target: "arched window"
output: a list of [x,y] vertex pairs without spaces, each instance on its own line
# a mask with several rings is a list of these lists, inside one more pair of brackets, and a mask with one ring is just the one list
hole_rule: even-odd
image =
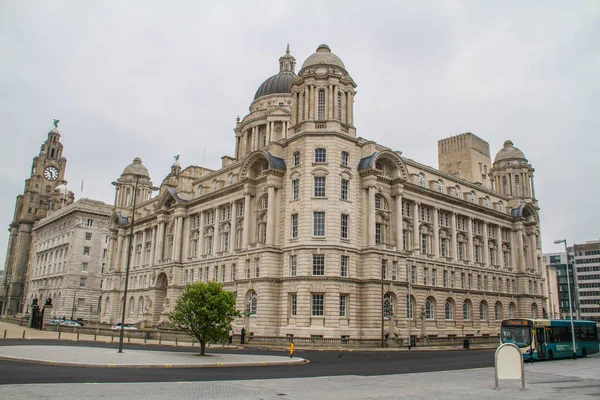
[[430,298],[428,298],[425,303],[425,318],[428,320],[432,320],[435,318],[434,301]]
[[247,303],[248,307],[248,311],[250,315],[254,315],[257,314],[257,296],[255,291],[251,291],[248,296],[248,300]]
[[138,300],[138,314],[143,314],[144,312],[144,298],[140,296]]
[[323,89],[319,89],[318,92],[318,115],[317,119],[320,120],[325,120],[325,90]]
[[479,310],[480,312],[480,320],[482,321],[486,321],[487,319],[487,304],[486,302],[482,302],[481,301]]
[[465,321],[471,320],[471,303],[469,300],[465,300],[465,301],[463,304],[463,320],[467,320]]
[[341,91],[338,91],[337,96],[337,119],[340,121],[342,121],[342,98],[343,96]]
[[507,177],[505,176],[503,177],[502,178],[502,193],[506,195],[507,193],[508,195],[508,186]]
[[509,308],[509,318],[515,318],[516,316],[516,307],[514,303],[510,303]]
[[448,320],[452,320],[453,318],[453,303],[451,299],[448,299],[445,304],[445,319]]
[[384,297],[383,307],[384,313],[384,317],[388,318],[393,315],[394,315],[394,303],[395,305],[394,295],[391,293],[386,293]]
[[419,185],[422,187],[426,187],[426,180],[424,175],[422,174],[420,174],[418,180],[419,178]]
[[519,175],[515,175],[514,179],[515,183],[515,196],[520,196],[520,179]]
[[131,315],[135,314],[135,305],[134,298],[132,297],[129,299],[130,303],[130,313]]
[[440,193],[444,193],[445,187],[444,188],[444,183],[440,180],[438,180],[437,184],[438,190]]
[[496,321],[500,321],[502,318],[502,313],[503,315],[502,308],[502,304],[499,302],[498,301],[495,305],[495,319]]

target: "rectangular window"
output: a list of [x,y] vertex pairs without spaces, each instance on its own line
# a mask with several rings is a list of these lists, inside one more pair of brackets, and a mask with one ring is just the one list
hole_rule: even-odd
[[348,239],[349,218],[349,214],[341,214],[341,238],[344,239]]
[[458,245],[458,250],[459,260],[465,260],[465,243],[461,242],[459,242]]
[[327,161],[326,156],[326,149],[322,148],[319,148],[315,149],[315,163],[324,163]]
[[297,294],[293,293],[295,294],[290,294],[290,316],[296,316],[297,314]]
[[289,264],[290,262],[290,276],[296,276],[297,274],[297,255],[290,255]]
[[244,203],[240,202],[238,205],[238,217],[243,217],[244,215]]
[[298,225],[299,223],[298,214],[292,214],[291,217],[291,237],[293,238],[297,238],[298,236]]
[[397,261],[393,261],[392,264],[392,280],[397,280],[398,278],[398,263]]
[[300,165],[300,153],[299,151],[295,151],[293,155],[293,166],[295,166],[295,167]]
[[490,265],[496,265],[496,249],[492,248],[490,248],[489,251],[490,260]]
[[481,246],[475,246],[475,262],[480,263],[481,261]]
[[348,277],[349,267],[349,256],[343,255],[341,257],[341,264],[340,275],[343,277]]
[[408,249],[408,235],[406,230],[403,230],[402,233],[402,238],[403,244],[402,242],[403,248],[404,250]]
[[224,264],[221,268],[221,282],[225,282],[226,276],[226,267]]
[[382,224],[380,223],[376,223],[375,226],[375,243],[377,244],[381,244],[382,242]]
[[466,275],[463,271],[461,274],[461,288],[464,289],[466,288]]
[[411,274],[411,283],[414,285],[418,284],[417,283],[417,277],[418,273],[416,265],[415,267],[412,267]]
[[483,290],[486,291],[488,290],[488,276],[484,276],[484,283]]
[[468,289],[472,289],[473,287],[473,276],[474,275],[470,274],[468,276]]
[[91,227],[93,226],[93,219],[87,219],[86,224],[86,226]]
[[92,233],[90,232],[86,232],[85,235],[85,240],[89,240],[88,241],[92,239]]
[[442,238],[440,242],[440,246],[441,254],[442,257],[448,257],[448,239]]
[[88,271],[88,267],[89,263],[85,262],[83,262],[82,265],[81,270],[82,272],[86,272]]
[[217,282],[216,281],[218,280],[218,275],[219,277],[218,272],[219,266],[215,265],[213,269],[213,281]]
[[250,279],[251,270],[250,265],[250,260],[246,260],[246,279]]
[[223,242],[222,247],[223,245],[223,251],[226,252],[229,250],[229,232],[224,232],[223,235]]
[[437,271],[436,269],[432,269],[432,271],[431,282],[432,286],[437,286]]
[[324,316],[324,294],[312,294],[312,316]]
[[[231,266],[231,280],[234,281],[236,280],[236,268],[237,268],[235,263],[234,262]],[[193,269],[192,271],[192,278],[193,276]]]
[[324,271],[325,265],[325,256],[322,254],[314,254],[313,257],[313,265],[312,274],[315,276],[321,276],[325,275]]
[[382,279],[388,279],[388,273],[387,269],[388,263],[387,265],[387,260],[383,259],[382,258],[381,267]]
[[326,177],[322,176],[317,176],[315,177],[314,178],[314,197],[325,197],[326,193]]
[[478,275],[477,280],[477,290],[481,290],[482,286],[482,276],[480,275]]
[[403,216],[411,218],[411,204],[406,202],[403,202],[402,205],[402,212]]
[[449,287],[454,288],[455,286],[455,271],[451,271],[451,286]]
[[449,271],[445,270],[443,272],[443,287],[448,287],[448,272]]
[[341,156],[341,165],[344,166],[348,166],[349,160],[349,153],[345,151],[342,151]]
[[314,219],[313,228],[313,236],[318,237],[324,237],[325,235],[325,212],[313,212],[313,221]]
[[260,277],[260,260],[261,259],[257,258],[255,260],[255,276],[256,278]]
[[296,179],[292,180],[292,200],[298,200],[299,198],[299,179]]
[[85,246],[83,249],[83,255],[88,255],[89,257],[90,253],[90,247]]
[[86,287],[86,280],[88,279],[84,278],[80,278],[80,282],[79,286],[82,287]]
[[346,317],[346,311],[347,299],[347,295],[345,294],[340,294],[339,303],[339,309],[340,313],[339,314],[340,317]]
[[429,254],[428,239],[428,235],[426,234],[421,234],[421,251],[425,254]]
[[208,236],[206,239],[206,253],[208,254],[212,254],[212,240],[213,240],[212,236]]
[[429,269],[426,267],[424,267],[423,272],[423,281],[424,285],[428,285],[429,284],[428,280],[429,274]]
[[349,190],[349,180],[345,179],[342,179],[341,182],[341,195],[340,195],[342,200],[348,200],[349,198],[348,192]]

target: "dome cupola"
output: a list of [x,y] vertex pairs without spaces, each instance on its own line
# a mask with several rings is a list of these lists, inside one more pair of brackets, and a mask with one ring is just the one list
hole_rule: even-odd
[[506,140],[502,149],[495,155],[494,163],[501,161],[510,160],[522,160],[527,161],[522,151],[514,146],[512,140]]
[[310,66],[321,65],[330,65],[339,67],[345,70],[345,66],[339,57],[331,52],[330,47],[326,44],[320,44],[317,49],[316,52],[309,56],[302,65],[302,69],[306,68]]
[[296,75],[295,72],[296,59],[290,54],[289,45],[287,45],[286,54],[279,58],[280,69],[279,73],[268,78],[260,85],[254,97],[254,100],[267,95],[276,94],[289,94],[291,85]]
[[146,167],[142,164],[142,160],[138,157],[136,157],[133,161],[133,163],[127,166],[124,170],[122,175],[130,174],[134,175],[138,175],[149,178],[149,173]]

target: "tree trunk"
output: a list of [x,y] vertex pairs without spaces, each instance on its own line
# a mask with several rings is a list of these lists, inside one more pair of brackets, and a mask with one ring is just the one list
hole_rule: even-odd
[[199,340],[200,346],[200,350],[201,350],[200,354],[201,356],[205,356],[205,341],[203,340]]

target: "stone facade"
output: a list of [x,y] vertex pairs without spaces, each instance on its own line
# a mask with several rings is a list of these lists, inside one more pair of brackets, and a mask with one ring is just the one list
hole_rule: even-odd
[[36,298],[39,305],[44,304],[48,298],[52,300],[53,314],[58,317],[90,319],[97,319],[99,308],[104,269],[107,255],[109,218],[113,213],[113,207],[102,202],[83,198],[68,206],[37,222],[33,229],[31,250],[25,288],[26,312]]
[[57,128],[58,120],[55,120],[55,127],[47,133],[47,139],[42,145],[39,155],[33,159],[30,177],[26,179],[24,193],[17,196],[13,220],[9,227],[10,232],[7,249],[2,286],[0,292],[1,310],[3,315],[23,313],[25,307],[24,298],[25,277],[27,272],[28,260],[31,244],[31,236],[34,223],[74,201],[74,194],[67,189],[67,183],[64,179],[67,161],[63,154],[63,146],[60,140],[60,134]]
[[[404,157],[400,152],[357,136],[353,120],[355,84],[342,61],[322,44],[295,75],[295,59],[287,52],[280,60],[280,72],[261,85],[246,117],[236,122],[236,158],[224,157],[221,170],[212,171],[195,165],[182,169],[177,160],[154,198],[148,195],[153,188],[148,171],[138,162],[135,173],[129,165],[116,183],[116,212],[111,218],[108,266],[103,291],[102,322],[113,323],[120,319],[129,245],[133,250],[127,296],[126,322],[152,326],[163,322],[188,282],[216,280],[237,294],[238,309],[244,314],[234,325],[256,335],[378,338],[383,330],[406,338],[410,313],[413,335],[496,334],[500,318],[539,316],[547,309],[546,267],[541,258],[539,211],[533,190],[533,169],[520,151],[508,140],[491,164],[488,144],[470,133],[469,139],[477,148],[462,155],[467,165],[487,162],[487,172],[472,181],[444,166],[440,171]],[[123,190],[141,194],[136,203],[133,238],[129,238],[133,200],[123,201]],[[452,151],[464,151],[462,147],[445,151],[444,156],[452,158]],[[407,294],[410,289],[412,312],[407,309]],[[498,183],[511,190],[496,190]],[[281,88],[288,78],[289,88]]]

